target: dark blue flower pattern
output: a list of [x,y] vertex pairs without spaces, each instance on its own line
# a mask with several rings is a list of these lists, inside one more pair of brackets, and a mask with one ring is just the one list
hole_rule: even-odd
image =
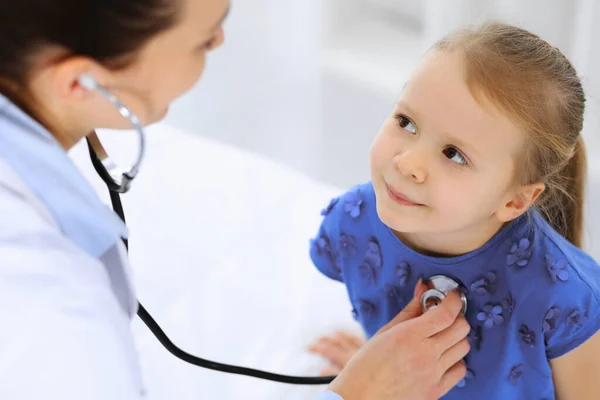
[[354,237],[353,236],[342,233],[341,235],[340,233],[339,246],[339,250],[343,253],[347,255],[352,255],[356,254],[357,250],[356,245],[356,241]]
[[472,291],[479,295],[488,296],[486,295],[491,295],[495,294],[496,290],[496,282],[497,278],[495,272],[488,272],[486,275],[478,279],[472,283],[470,287]]
[[507,378],[510,383],[515,386],[519,383],[521,379],[524,374],[525,370],[524,364],[518,364],[511,368],[511,370],[508,375]]
[[556,307],[551,307],[547,312],[544,317],[542,325],[542,332],[547,333],[552,331],[556,329],[558,320],[560,318],[561,312],[560,308]]
[[320,236],[315,239],[311,240],[311,245],[316,249],[316,253],[320,256],[330,256],[332,255],[332,251],[329,240],[324,234],[321,234]]
[[345,200],[344,207],[344,211],[350,215],[353,219],[357,219],[360,215],[361,211],[361,205],[363,204],[363,200],[362,196],[359,191],[355,191],[347,194]]
[[491,304],[487,303],[484,307],[477,315],[478,321],[484,322],[484,327],[489,329],[490,328],[501,325],[504,321],[504,317],[502,315],[503,309],[502,305],[496,304]]
[[576,309],[572,311],[567,315],[567,325],[572,329],[581,329],[588,319],[588,316],[585,314],[579,309]]
[[396,283],[402,287],[406,286],[411,276],[411,270],[410,265],[406,262],[401,262],[400,264],[396,266],[395,273],[395,279]]
[[393,285],[386,285],[384,289],[385,296],[387,299],[393,311],[399,311],[399,309],[404,302],[404,299],[402,295],[402,291],[400,287]]
[[568,262],[566,258],[557,258],[552,255],[548,254],[545,259],[546,259],[546,265],[548,273],[552,281],[556,283],[558,281],[564,282],[568,281],[569,276],[567,266],[568,268]]
[[364,299],[360,299],[359,304],[359,315],[360,315],[364,318],[370,318],[374,317],[377,312],[377,310],[376,305],[372,302],[368,300]]
[[314,248],[317,255],[328,258],[329,263],[334,272],[341,277],[341,269],[337,262],[337,258],[335,255],[328,238],[323,233],[315,239],[311,239],[311,246]]
[[475,351],[480,351],[483,337],[482,329],[481,326],[475,326],[469,331],[468,338],[469,343],[472,349],[477,350]]
[[332,269],[337,276],[341,279],[343,280],[343,272],[341,268],[338,264],[338,262],[337,258],[333,257],[331,260],[331,265]]
[[332,198],[330,202],[327,207],[326,207],[321,211],[321,215],[324,216],[328,215],[336,204],[338,203],[339,199],[340,198]]
[[460,388],[464,388],[467,384],[469,380],[471,380],[475,378],[475,374],[471,369],[467,368],[465,377],[460,381],[458,382],[456,386]]
[[532,244],[528,238],[522,238],[511,246],[509,254],[507,256],[507,262],[509,266],[514,266],[519,268],[523,268],[528,264],[532,251]]
[[[408,298],[408,292],[404,289],[411,281],[416,272],[406,260],[395,264],[386,258],[386,267],[395,266],[392,276],[382,274],[384,254],[376,237],[371,237],[367,242],[351,229],[348,233],[355,233],[357,237],[344,233],[340,234],[338,243],[331,243],[324,234],[313,240],[317,254],[330,256],[333,262],[340,254],[355,255],[360,275],[365,282],[376,286],[378,279],[382,285],[377,287],[384,302],[380,304],[363,298],[353,304],[352,314],[355,319],[363,322],[376,316],[380,305],[386,310],[399,310]],[[475,315],[480,324],[473,326],[468,336],[472,351],[482,351],[484,330],[499,326],[510,320],[517,304],[511,293],[506,293],[499,281],[504,277],[495,270],[481,273],[469,284],[470,293],[483,298],[485,306]],[[543,334],[555,331],[562,323],[573,329],[581,329],[588,320],[588,316],[584,309],[570,309],[553,306],[545,313],[541,326]],[[533,262],[534,238],[523,237],[512,244],[507,255],[507,265],[517,269],[523,268]],[[327,216],[340,202],[345,213],[356,220],[365,212],[365,204],[360,192],[356,191],[339,199],[332,199],[330,203],[321,213]],[[546,270],[552,282],[567,282],[569,278],[569,264],[565,258],[555,257],[549,254],[545,259]],[[523,323],[518,329],[519,338],[524,345],[535,348],[539,333],[539,316],[534,331]],[[508,374],[504,377],[513,385],[521,384],[526,371],[525,364],[520,363],[508,368]],[[456,385],[460,388],[468,387],[470,381],[476,378],[475,372],[468,364],[466,376]],[[487,299],[484,296],[493,296],[499,291],[499,298]],[[360,257],[364,254],[364,258],[361,263]],[[333,252],[332,245],[338,253]],[[541,273],[545,274],[542,268]]]
[[521,339],[524,343],[530,347],[535,347],[536,343],[536,336],[535,332],[529,329],[526,325],[522,324],[520,327],[519,332]]
[[516,306],[516,303],[512,296],[512,295],[509,291],[507,298],[502,301],[502,305],[504,309],[506,312],[506,319],[510,321],[512,314],[513,313]]
[[364,262],[364,263],[360,265],[359,270],[360,275],[363,280],[367,285],[376,284],[377,278],[377,270],[370,264],[366,262]]
[[368,263],[374,267],[379,268],[383,267],[382,256],[380,246],[376,238],[372,237],[369,241],[367,245],[367,251],[365,257],[365,262]]

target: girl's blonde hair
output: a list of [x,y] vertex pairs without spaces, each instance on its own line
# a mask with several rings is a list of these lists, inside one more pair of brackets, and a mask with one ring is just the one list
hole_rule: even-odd
[[518,27],[496,22],[489,22],[482,25],[453,32],[435,44],[432,49],[438,51],[460,51],[464,56],[466,81],[476,99],[481,100],[483,95],[524,130],[528,138],[527,143],[517,161],[517,179],[520,184],[544,182],[547,188],[534,205],[554,229],[579,248],[582,244],[584,191],[586,174],[586,157],[584,144],[580,134],[583,124],[585,96],[580,79],[570,61],[556,48],[536,35]]

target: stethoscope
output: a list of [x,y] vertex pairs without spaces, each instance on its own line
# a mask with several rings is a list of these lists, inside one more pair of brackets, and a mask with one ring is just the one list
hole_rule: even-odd
[[[97,82],[91,75],[83,74],[78,79],[79,84],[86,89],[97,92],[107,99],[134,128],[139,138],[139,151],[133,166],[128,170],[122,169],[111,160],[94,131],[86,138],[93,167],[108,187],[113,209],[125,223],[125,216],[120,197],[120,193],[126,193],[137,174],[145,154],[145,136],[144,129],[138,117],[115,96]],[[292,384],[314,385],[329,384],[336,376],[314,377],[302,377],[285,375],[207,360],[190,354],[176,346],[168,337],[158,324],[138,300],[138,316],[150,330],[161,344],[174,356],[186,362],[203,368],[278,382]],[[452,289],[460,289],[461,299],[463,303],[463,315],[466,311],[467,300],[462,286],[454,279],[441,275],[436,275],[424,282],[428,289],[421,297],[421,304],[423,312],[438,306]],[[123,239],[126,249],[129,249],[127,240]]]

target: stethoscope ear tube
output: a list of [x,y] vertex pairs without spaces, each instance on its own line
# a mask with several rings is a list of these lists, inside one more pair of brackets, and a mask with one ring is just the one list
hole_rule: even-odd
[[[113,95],[100,86],[90,76],[81,76],[80,83],[86,88],[99,91],[120,111],[122,115],[130,121],[138,133],[140,140],[140,152],[134,165],[129,172],[123,172],[112,162],[94,131],[86,138],[91,161],[96,171],[108,187],[113,209],[125,223],[125,216],[120,197],[120,193],[128,192],[132,181],[137,174],[145,151],[144,131],[136,116],[132,113]],[[255,369],[220,363],[197,357],[177,347],[169,338],[142,304],[138,300],[138,310],[137,314],[158,340],[168,351],[176,357],[190,364],[209,369],[232,374],[243,375],[271,381],[291,384],[312,385],[324,385],[332,382],[335,376],[315,377],[300,377],[277,374]],[[128,251],[128,241],[123,239],[126,248]]]
[[[271,381],[291,384],[308,385],[323,385],[331,383],[335,378],[335,376],[316,377],[301,377],[278,374],[255,369],[221,363],[201,358],[193,355],[181,349],[174,344],[138,299],[138,310],[137,315],[145,324],[163,346],[172,354],[176,357],[190,364],[204,368],[232,374],[242,375]],[[110,193],[113,208],[121,218],[125,221],[124,213],[119,193],[111,190]],[[127,249],[129,245],[125,239],[124,243]]]
[[[117,166],[107,153],[95,132],[91,132],[86,139],[91,152],[93,149],[94,155],[92,159],[95,169],[105,182],[110,190],[120,193],[126,193],[129,189],[133,180],[137,175],[145,154],[145,133],[141,122],[137,116],[114,95],[101,85],[90,75],[86,74],[82,74],[78,79],[79,84],[86,89],[98,92],[114,106],[124,118],[126,118],[138,135],[139,151],[134,163],[128,171]],[[101,164],[102,168],[98,168]]]

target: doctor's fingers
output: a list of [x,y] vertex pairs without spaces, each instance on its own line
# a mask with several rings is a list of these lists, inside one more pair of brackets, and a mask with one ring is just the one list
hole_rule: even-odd
[[459,293],[453,289],[438,307],[428,310],[427,312],[411,321],[410,322],[416,325],[416,328],[423,337],[431,337],[449,328],[454,324],[461,312],[463,305]]
[[455,320],[451,326],[429,338],[438,356],[440,356],[457,344],[466,339],[467,336],[471,329],[470,325],[462,315],[459,315]]
[[467,370],[465,365],[463,361],[459,361],[450,368],[445,373],[442,377],[437,387],[436,394],[434,392],[435,398],[439,398],[443,396],[458,384],[466,375]]
[[458,362],[462,361],[467,354],[469,353],[470,349],[470,345],[467,339],[464,339],[459,342],[444,352],[440,357],[438,364],[440,368],[441,375],[445,374],[448,369],[449,369]]

